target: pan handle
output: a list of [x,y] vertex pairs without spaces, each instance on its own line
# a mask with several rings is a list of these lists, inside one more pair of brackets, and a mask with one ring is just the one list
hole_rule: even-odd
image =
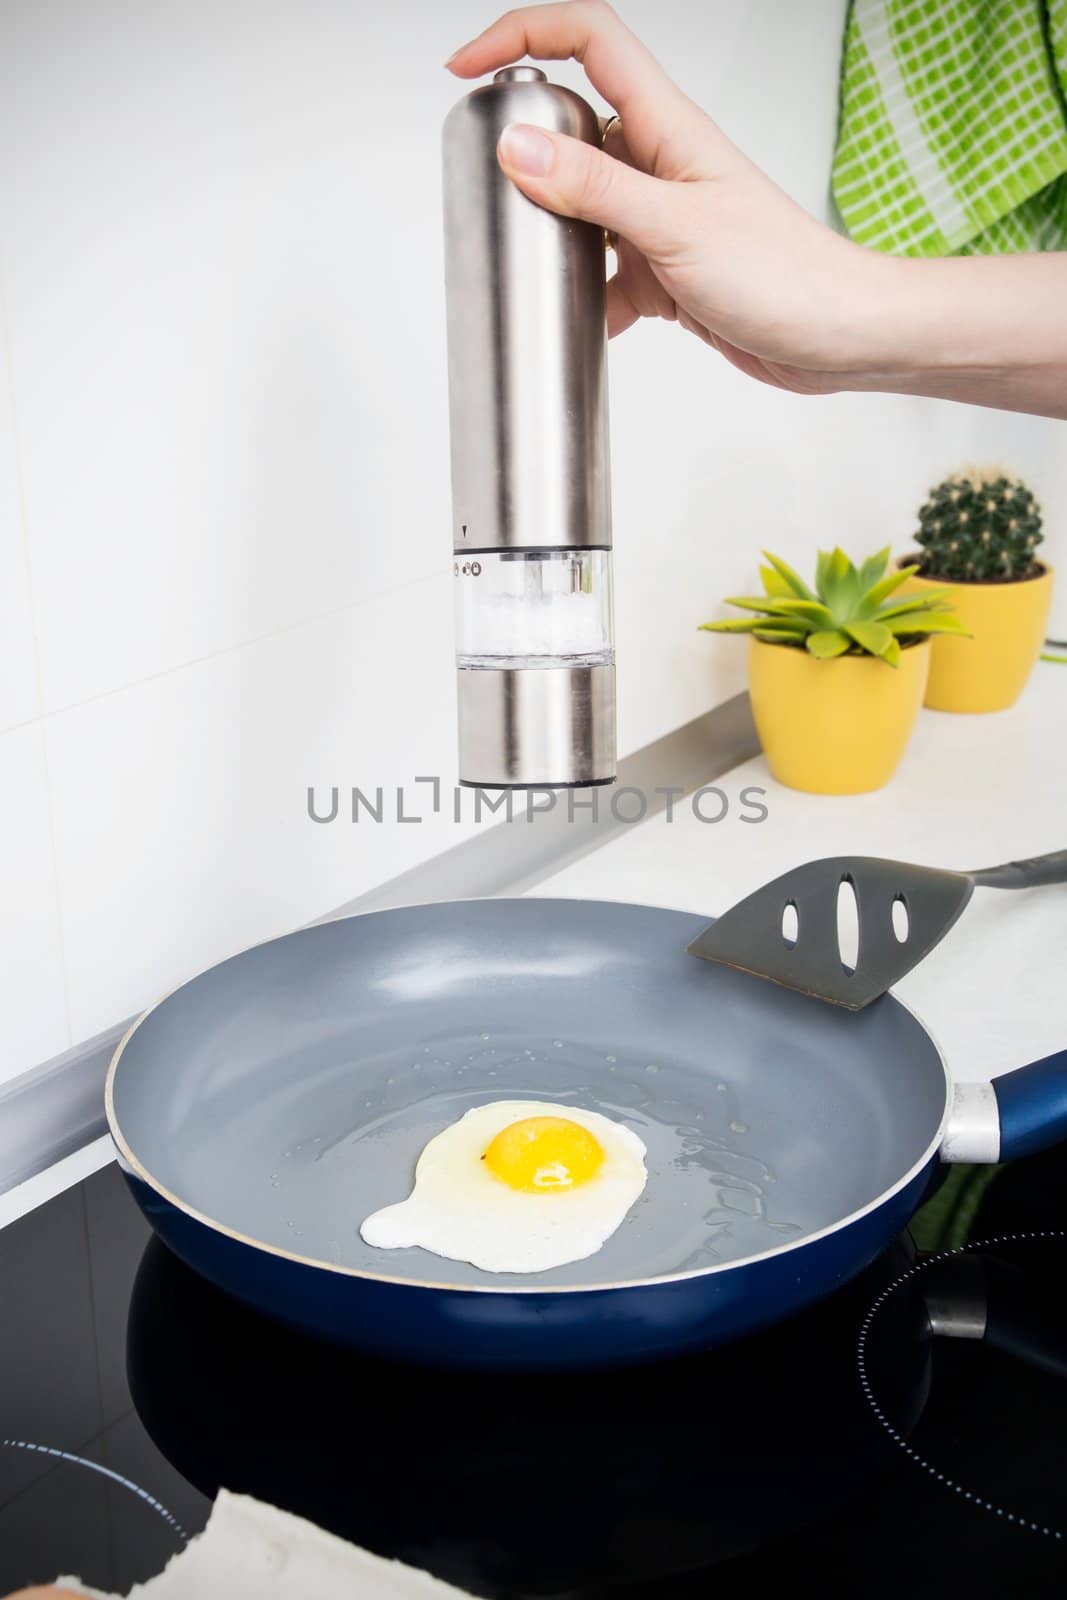
[[1067,1049],[987,1082],[956,1084],[940,1157],[944,1162],[989,1163],[1018,1158],[1067,1140]]
[[1051,1146],[1067,1138],[1067,1049],[993,1080],[993,1086],[1000,1123],[1000,1159],[1011,1160]]
[[1007,863],[967,874],[976,886],[1006,889],[1020,889],[1067,882],[1067,849],[1036,857]]

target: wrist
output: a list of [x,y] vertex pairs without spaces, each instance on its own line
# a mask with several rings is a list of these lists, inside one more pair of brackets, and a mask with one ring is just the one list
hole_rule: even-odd
[[882,254],[838,237],[834,240],[841,248],[834,284],[835,306],[831,333],[832,353],[827,364],[839,388],[859,391],[892,388],[897,381],[903,382],[928,363],[934,352],[925,326],[924,285],[914,275],[929,263]]
[[808,251],[798,250],[794,260],[803,265],[793,278],[799,292],[794,305],[795,320],[785,358],[802,370],[819,374],[833,390],[861,390],[887,387],[895,377],[903,378],[921,356],[913,330],[915,285],[906,269],[917,263],[885,256],[858,245],[820,224]]
[[[919,259],[891,256],[860,249],[863,260],[854,263],[854,325],[844,364],[835,375],[841,388],[938,396],[1009,408],[1045,410],[1062,388],[1067,349],[1062,308],[1067,281],[1067,262],[1062,255]],[[1062,399],[1051,414],[1062,414]]]

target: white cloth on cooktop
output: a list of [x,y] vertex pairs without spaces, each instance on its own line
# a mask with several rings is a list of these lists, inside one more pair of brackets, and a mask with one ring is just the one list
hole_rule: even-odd
[[[292,1600],[452,1600],[466,1593],[403,1563],[384,1559],[348,1543],[302,1519],[247,1497],[221,1490],[206,1528],[169,1562],[162,1574],[130,1590],[128,1600],[239,1600],[270,1600],[274,1596]],[[59,1578],[56,1585],[96,1600],[120,1600],[82,1586],[77,1578]]]

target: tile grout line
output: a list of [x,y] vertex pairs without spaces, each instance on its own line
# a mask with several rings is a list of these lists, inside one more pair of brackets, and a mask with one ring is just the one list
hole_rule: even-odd
[[0,739],[12,734],[40,724],[43,719],[39,712],[32,716],[0,727]]
[[238,654],[256,646],[349,613],[359,613],[387,598],[407,591],[421,584],[439,581],[448,575],[446,568],[440,574],[430,573],[389,586],[369,599],[359,599],[326,609],[216,649],[183,660],[77,700],[70,701],[47,710],[42,709],[37,720],[45,723],[86,707],[190,670],[210,662]]

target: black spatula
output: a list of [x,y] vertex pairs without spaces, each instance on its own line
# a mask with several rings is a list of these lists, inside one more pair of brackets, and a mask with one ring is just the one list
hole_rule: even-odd
[[[975,887],[1018,889],[1067,882],[1067,849],[1047,855],[972,872],[941,870],[872,857],[842,857],[817,860],[790,871],[752,893],[716,920],[687,947],[690,954],[753,974],[851,1010],[861,1010],[913,969],[948,932],[969,902]],[[852,885],[859,924],[859,942],[854,968],[845,963],[838,928],[838,903],[842,884]]]

